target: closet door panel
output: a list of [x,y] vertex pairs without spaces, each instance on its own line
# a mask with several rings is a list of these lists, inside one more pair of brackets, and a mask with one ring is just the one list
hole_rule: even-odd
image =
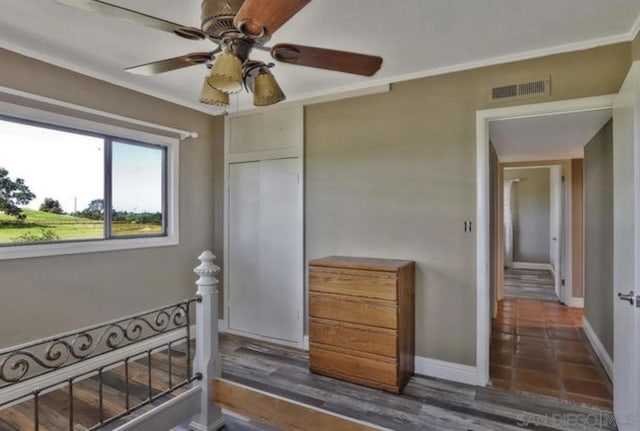
[[260,162],[249,162],[229,165],[229,264],[228,273],[230,290],[229,295],[230,304],[229,323],[230,327],[237,330],[258,333],[262,325],[260,313],[261,293],[258,287],[260,283],[260,275],[258,263],[260,258],[260,249],[254,245],[260,241]]
[[275,160],[261,161],[260,226],[260,240],[259,244],[261,281],[260,288],[263,294],[262,335],[289,340],[296,340],[299,336],[298,324],[299,310],[303,293],[302,280],[302,243],[301,198],[299,180],[299,159],[281,159]]

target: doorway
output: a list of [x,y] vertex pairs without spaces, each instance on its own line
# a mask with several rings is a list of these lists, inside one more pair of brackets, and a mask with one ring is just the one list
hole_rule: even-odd
[[[531,392],[577,402],[583,402],[612,409],[612,387],[598,357],[582,327],[583,315],[581,299],[576,297],[576,288],[581,282],[581,274],[572,272],[572,264],[582,253],[571,240],[573,212],[582,202],[572,206],[573,195],[571,186],[574,176],[581,178],[581,170],[572,168],[583,155],[575,153],[553,153],[541,154],[542,145],[531,148],[520,147],[510,154],[500,150],[491,151],[499,139],[490,132],[492,122],[522,125],[524,119],[536,136],[559,128],[549,126],[540,126],[539,122],[553,121],[552,117],[595,117],[604,112],[603,123],[611,118],[612,96],[489,111],[478,113],[478,142],[479,196],[487,197],[484,205],[478,202],[478,223],[481,229],[478,233],[478,318],[478,353],[479,375],[487,367],[486,381],[509,390]],[[512,183],[512,204],[523,198],[524,183],[534,183],[534,170],[546,179],[546,195],[538,198],[538,204],[523,213],[529,216],[538,211],[538,222],[546,218],[546,233],[528,233],[529,245],[517,243],[524,240],[516,213],[512,222],[516,223],[510,256],[502,247],[510,234],[504,231],[504,201],[508,191],[505,180]],[[564,176],[565,183],[555,188],[550,184],[561,182]],[[580,142],[583,147],[595,133]],[[510,176],[515,167],[522,169]],[[500,223],[496,223],[496,214],[500,214]]]
[[531,163],[520,165],[513,163],[501,166],[503,182],[495,187],[503,202],[501,219],[497,213],[495,223],[501,222],[502,235],[497,235],[497,245],[504,254],[504,264],[495,268],[504,284],[504,293],[497,299],[506,298],[515,299],[520,298],[565,303],[564,283],[567,261],[563,255],[570,236],[565,233],[563,215],[566,211],[565,206],[565,189],[563,165],[541,163],[539,165]]
[[[495,268],[504,284],[502,295],[496,298],[496,313],[492,323],[490,366],[491,385],[509,390],[532,393],[612,409],[612,385],[583,329],[583,307],[570,307],[566,298],[571,298],[575,294],[565,280],[576,269],[581,272],[582,268],[574,268],[566,252],[569,248],[575,256],[583,252],[574,242],[571,233],[572,216],[565,220],[564,214],[576,213],[575,219],[582,219],[582,204],[572,197],[571,188],[582,188],[582,181],[574,177],[572,182],[566,184],[565,177],[570,174],[571,160],[560,163],[543,161],[520,164],[516,162],[501,164],[503,182],[496,187],[502,194],[503,207],[502,218],[503,222],[500,249],[504,254],[504,265]],[[593,126],[598,129],[610,113],[609,109],[604,117]]]

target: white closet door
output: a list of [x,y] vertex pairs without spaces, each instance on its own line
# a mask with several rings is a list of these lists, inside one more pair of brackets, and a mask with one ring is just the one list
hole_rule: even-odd
[[251,332],[255,332],[260,326],[258,311],[260,301],[258,297],[261,293],[258,289],[260,278],[257,262],[259,262],[260,249],[256,245],[260,241],[260,162],[255,162],[230,165],[229,173],[229,263],[227,275],[229,279],[230,296],[228,305],[230,324],[234,329]]
[[229,171],[229,318],[230,329],[266,337],[299,342],[302,335],[301,307],[303,291],[302,222],[302,196],[300,180],[301,162],[298,158],[231,164]]

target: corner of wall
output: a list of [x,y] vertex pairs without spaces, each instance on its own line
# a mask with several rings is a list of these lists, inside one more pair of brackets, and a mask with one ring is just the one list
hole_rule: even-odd
[[[636,33],[635,37],[632,42],[632,61],[636,61],[640,60],[640,32]],[[639,16],[639,20],[640,22],[640,18]],[[638,26],[633,26],[636,27]]]

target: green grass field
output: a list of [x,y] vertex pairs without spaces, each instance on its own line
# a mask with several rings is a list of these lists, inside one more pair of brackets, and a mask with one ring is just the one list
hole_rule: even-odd
[[[43,241],[53,241],[103,238],[104,227],[103,222],[74,216],[54,214],[32,210],[24,209],[23,213],[28,217],[20,223],[13,217],[0,213],[0,244]],[[162,233],[162,226],[158,225],[135,223],[115,223],[113,227],[113,235],[138,235]]]

